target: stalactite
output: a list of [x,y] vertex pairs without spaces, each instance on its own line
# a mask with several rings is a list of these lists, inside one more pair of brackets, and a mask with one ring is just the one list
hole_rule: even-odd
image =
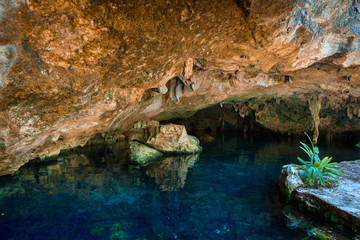
[[184,83],[177,77],[174,78],[170,80],[169,94],[170,98],[176,102],[179,102],[180,99],[183,95],[183,89]]
[[239,105],[235,104],[233,104],[234,111],[237,112],[239,111]]
[[181,100],[179,99],[182,98],[183,94],[183,86],[184,86],[183,82],[179,79],[178,78],[175,89],[176,101],[177,101]]
[[347,115],[350,120],[353,118],[353,112],[350,106],[349,108],[348,106],[347,111]]
[[317,97],[313,97],[308,100],[309,108],[310,109],[313,120],[312,126],[314,131],[313,137],[313,141],[316,145],[318,138],[319,134],[320,118],[319,111],[320,113],[321,107],[321,98]]
[[193,81],[193,74],[194,60],[191,58],[190,58],[186,60],[184,66],[184,83],[188,88],[190,91],[194,91],[195,85],[195,83]]
[[193,74],[193,70],[194,62],[192,58],[190,58],[185,61],[184,72],[184,77],[185,81],[190,81],[191,83],[191,78]]
[[175,89],[176,87],[177,80],[178,79],[174,78],[170,80],[169,93],[170,98],[174,101],[177,101]]

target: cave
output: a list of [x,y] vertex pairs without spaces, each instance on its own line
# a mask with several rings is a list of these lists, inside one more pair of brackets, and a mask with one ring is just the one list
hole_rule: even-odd
[[[287,164],[300,164],[297,158],[303,153],[299,147],[308,146],[313,153],[310,158],[326,155],[341,163],[337,168],[347,174],[336,177],[360,186],[359,150],[360,109],[360,0],[332,0],[324,1],[302,0],[61,0],[2,0],[0,4],[0,174],[0,235],[5,239],[281,239],[320,238],[321,233],[329,239],[358,239],[360,231],[360,202],[354,200],[352,213],[344,219],[334,211],[329,213],[323,194],[309,205],[304,204],[304,192],[289,193],[291,204],[286,204],[276,182]],[[326,189],[315,175],[315,189]],[[317,218],[328,221],[327,225],[315,223]],[[143,162],[134,161],[140,155]],[[51,210],[41,210],[42,204]]]

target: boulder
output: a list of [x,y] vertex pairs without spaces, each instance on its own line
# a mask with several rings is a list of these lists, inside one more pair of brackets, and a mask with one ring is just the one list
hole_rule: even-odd
[[200,152],[202,149],[199,141],[196,137],[188,135],[186,130],[183,125],[168,124],[166,125],[160,126],[160,130],[158,134],[157,133],[155,137],[147,139],[146,143],[156,149],[162,152],[167,153],[193,153]]
[[163,153],[193,153],[200,152],[202,149],[199,141],[196,137],[188,135],[186,130],[184,126],[182,125],[171,124],[161,125],[156,121],[142,121],[135,124],[133,129],[130,130],[129,139],[133,141],[135,140],[143,143]]
[[164,155],[162,153],[158,151],[139,142],[135,141],[130,141],[130,150],[131,152],[130,157],[131,161],[132,161],[138,164],[143,165],[148,163]]

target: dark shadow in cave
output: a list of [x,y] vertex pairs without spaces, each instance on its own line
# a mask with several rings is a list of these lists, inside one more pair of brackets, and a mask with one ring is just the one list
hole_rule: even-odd
[[250,4],[249,0],[236,0],[236,2],[238,6],[242,11],[246,17],[249,17],[250,13],[250,11],[248,10],[250,6]]

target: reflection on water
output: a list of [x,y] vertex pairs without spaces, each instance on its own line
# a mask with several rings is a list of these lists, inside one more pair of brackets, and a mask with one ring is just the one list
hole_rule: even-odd
[[[101,145],[91,146],[76,154],[60,157],[54,162],[43,165],[28,165],[22,168],[17,176],[0,178],[0,239],[161,239],[299,239],[307,236],[305,229],[287,229],[275,185],[282,165],[294,161],[300,153],[297,141],[259,137],[246,138],[234,135],[217,138],[214,142],[203,145],[204,151],[199,155],[180,156],[167,158],[144,167],[128,165],[121,152]],[[345,149],[338,145],[334,147],[319,146],[329,155],[347,160],[359,158],[359,152],[350,148]]]
[[169,157],[163,160],[158,161],[148,166],[146,170],[146,174],[151,177],[155,178],[155,182],[160,186],[160,190],[165,191],[174,191],[180,189],[184,187],[189,167],[192,167],[199,158],[199,154],[192,155],[177,157]]

